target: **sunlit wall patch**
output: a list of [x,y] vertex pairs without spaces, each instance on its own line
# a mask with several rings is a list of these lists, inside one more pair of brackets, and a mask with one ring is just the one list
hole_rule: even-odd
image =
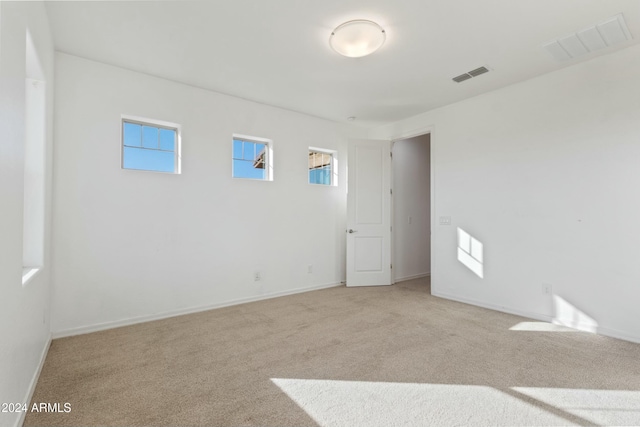
[[483,267],[483,244],[468,233],[460,228],[457,229],[458,235],[458,246],[457,250],[458,256],[458,260],[478,276],[478,277],[483,278],[484,274]]
[[598,327],[598,322],[593,318],[563,298],[557,295],[553,295],[554,313],[553,323],[559,325],[588,332],[597,333]]

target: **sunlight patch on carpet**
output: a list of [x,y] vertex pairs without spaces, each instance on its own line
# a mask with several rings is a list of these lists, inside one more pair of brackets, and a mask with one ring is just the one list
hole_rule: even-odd
[[640,391],[620,390],[580,389],[552,388],[522,387],[512,387],[511,389],[579,417],[589,420],[598,425],[640,425]]
[[[556,405],[552,399],[543,407],[525,401],[514,392],[510,394],[488,386],[373,382],[327,380],[271,378],[273,382],[322,427],[342,425],[357,426],[404,426],[427,425],[576,425],[576,420],[559,410],[549,411],[549,405]],[[601,414],[597,410],[591,411],[587,408],[579,412],[585,417],[593,413]],[[606,420],[606,412],[598,420]],[[561,402],[557,402],[562,406],[568,406]],[[583,421],[592,421],[589,417]]]

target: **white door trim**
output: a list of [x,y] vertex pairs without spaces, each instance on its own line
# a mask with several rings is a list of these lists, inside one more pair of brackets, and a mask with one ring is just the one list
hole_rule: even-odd
[[[430,267],[431,285],[432,291],[434,286],[434,279],[436,268],[433,261],[434,248],[433,241],[433,236],[437,222],[436,219],[435,177],[434,144],[434,125],[430,125],[411,130],[400,132],[391,138],[391,144],[392,150],[395,142],[427,134],[430,135],[430,215],[430,230],[431,234],[430,239]],[[391,243],[391,262],[394,263],[395,253],[393,243]],[[392,268],[392,283],[395,283],[395,274]],[[391,176],[393,176],[393,161],[391,167]],[[393,211],[394,204],[392,199],[391,207]],[[393,223],[393,212],[392,213],[392,225]]]

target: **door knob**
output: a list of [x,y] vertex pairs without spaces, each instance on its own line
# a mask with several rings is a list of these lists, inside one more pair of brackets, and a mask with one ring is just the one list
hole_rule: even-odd
[[349,228],[348,233],[353,234],[351,233],[355,233],[358,231],[356,230],[350,229]]

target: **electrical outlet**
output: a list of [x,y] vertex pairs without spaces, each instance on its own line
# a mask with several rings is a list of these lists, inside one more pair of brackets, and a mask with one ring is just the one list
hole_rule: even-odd
[[310,263],[307,267],[307,272],[308,274],[312,274],[313,272],[313,267]]
[[408,224],[412,224],[412,217],[410,216],[408,216]]
[[258,271],[257,270],[254,274],[254,281],[260,281],[261,279],[261,273]]
[[542,286],[542,293],[546,295],[551,295],[552,293],[552,285],[550,284],[543,283]]
[[440,216],[439,219],[439,224],[448,226],[451,225],[451,217],[449,216]]

